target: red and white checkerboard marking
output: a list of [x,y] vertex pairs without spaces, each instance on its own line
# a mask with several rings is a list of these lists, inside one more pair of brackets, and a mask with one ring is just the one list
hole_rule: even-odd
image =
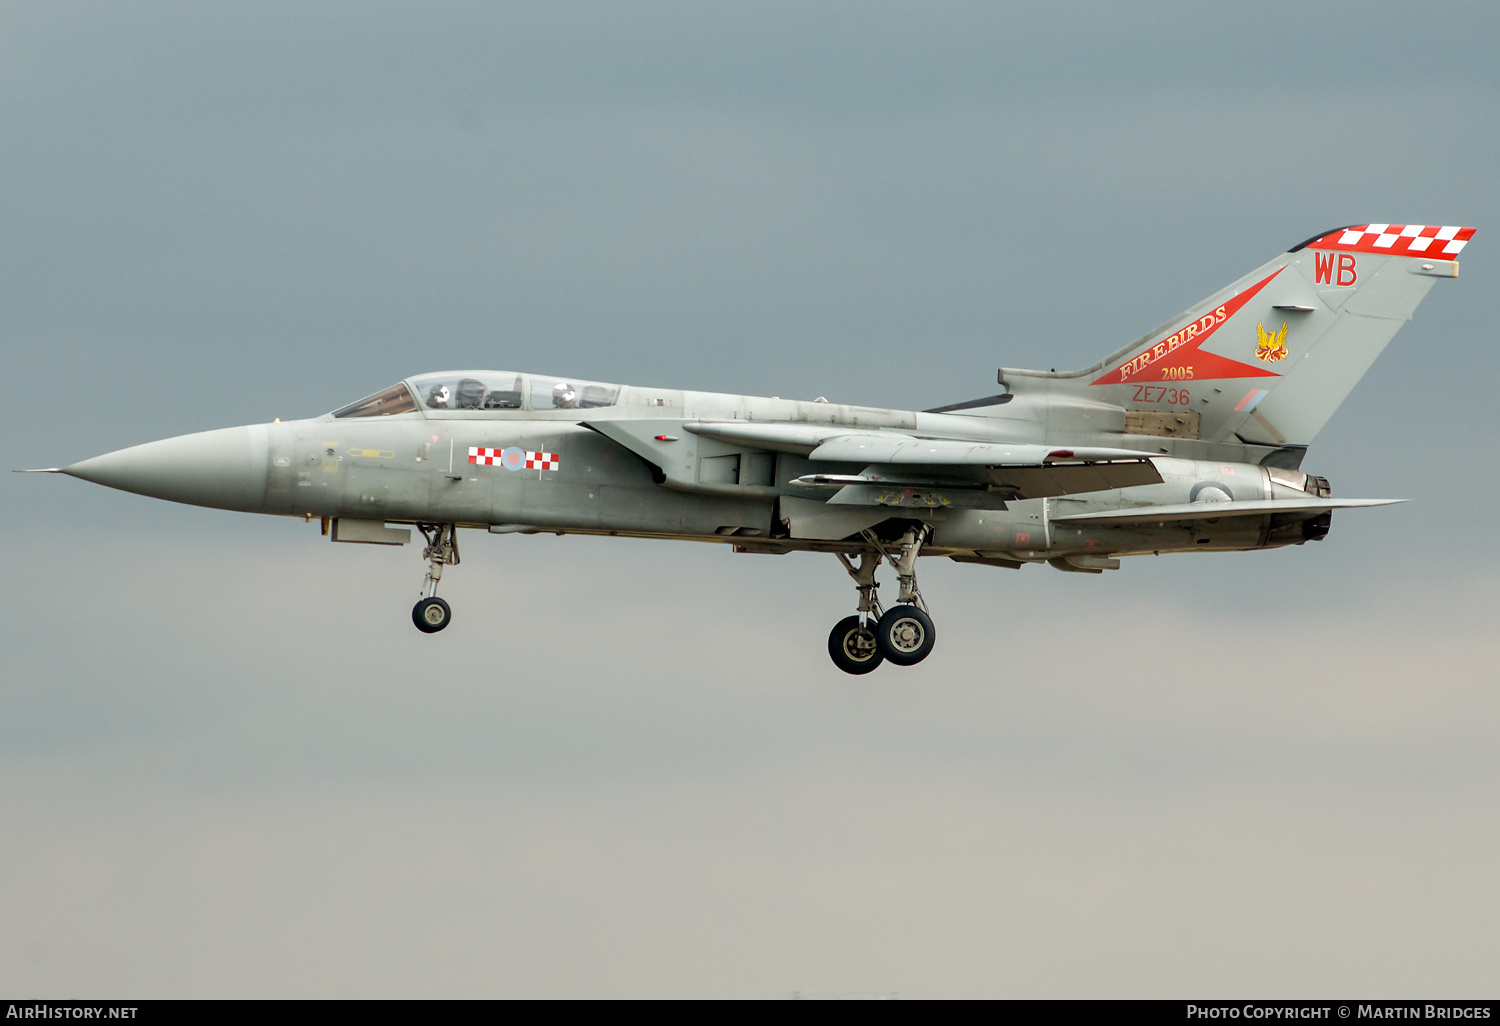
[[1309,243],[1308,248],[1447,259],[1455,259],[1475,233],[1476,228],[1453,226],[1369,224],[1332,232]]
[[531,469],[556,471],[560,469],[560,458],[558,454],[546,452],[524,451],[517,448],[506,448],[470,447],[468,460],[472,464],[490,466],[501,466],[509,470]]

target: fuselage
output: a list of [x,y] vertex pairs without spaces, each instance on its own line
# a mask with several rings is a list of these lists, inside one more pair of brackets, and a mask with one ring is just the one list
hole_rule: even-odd
[[[953,412],[916,412],[794,400],[603,384],[522,372],[468,371],[419,376],[328,415],[180,436],[100,456],[64,469],[75,477],[168,500],[257,513],[376,524],[446,524],[494,531],[580,533],[687,539],[735,544],[743,552],[856,551],[915,522],[931,527],[924,553],[1005,565],[1048,560],[1061,569],[1099,569],[1113,556],[1147,552],[1239,550],[1300,542],[1326,534],[1328,516],[1282,513],[1161,524],[1097,525],[1059,522],[1092,511],[1210,501],[1284,499],[1316,493],[1321,480],[1236,459],[1237,452],[1180,454],[1170,439],[1125,435],[1114,408],[1031,404],[1023,397],[999,396]],[[981,472],[911,485],[890,474],[891,484],[809,485],[819,475],[849,474],[852,464],[811,460],[812,439],[841,431],[888,432],[928,439],[1051,445],[1106,444],[1151,456],[1158,483],[1031,497],[987,483]],[[880,465],[862,468],[878,479]]]

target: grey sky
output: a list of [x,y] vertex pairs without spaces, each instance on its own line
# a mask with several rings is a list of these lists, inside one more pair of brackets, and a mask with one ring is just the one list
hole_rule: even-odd
[[996,366],[1084,366],[1317,230],[1367,220],[1478,225],[1458,282],[1440,283],[1315,444],[1306,464],[1344,495],[1411,497],[1405,506],[1339,515],[1327,541],[1289,551],[1134,562],[1104,577],[924,566],[943,637],[922,667],[851,681],[828,665],[821,645],[854,592],[830,556],[739,557],[713,546],[474,536],[443,585],[457,616],[441,637],[419,636],[405,621],[422,572],[413,551],[329,546],[313,525],[177,507],[62,479],[0,475],[6,591],[0,611],[0,991],[65,996],[788,995],[795,991],[896,991],[908,996],[1491,995],[1499,916],[1495,571],[1488,419],[1499,380],[1493,340],[1500,17],[1489,4],[6,4],[0,15],[0,357],[13,387],[0,419],[9,467],[53,465],[186,430],[317,414],[421,370],[481,366],[914,408],[990,393]]

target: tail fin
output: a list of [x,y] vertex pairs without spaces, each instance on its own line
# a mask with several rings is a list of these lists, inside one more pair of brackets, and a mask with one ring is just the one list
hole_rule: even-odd
[[[1039,376],[1070,379],[1094,398],[1135,412],[1198,414],[1198,438],[1277,446],[1308,445],[1438,279],[1458,276],[1457,256],[1476,230],[1468,227],[1372,224],[1336,229],[1302,243],[1096,365],[1074,373]],[[1006,370],[1005,376],[1035,374]]]

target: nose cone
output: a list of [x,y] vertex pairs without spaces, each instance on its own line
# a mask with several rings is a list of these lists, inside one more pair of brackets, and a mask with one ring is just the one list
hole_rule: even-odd
[[62,468],[62,473],[105,486],[162,499],[203,506],[253,512],[261,510],[264,502],[268,467],[268,430],[264,424],[189,434],[115,451]]

